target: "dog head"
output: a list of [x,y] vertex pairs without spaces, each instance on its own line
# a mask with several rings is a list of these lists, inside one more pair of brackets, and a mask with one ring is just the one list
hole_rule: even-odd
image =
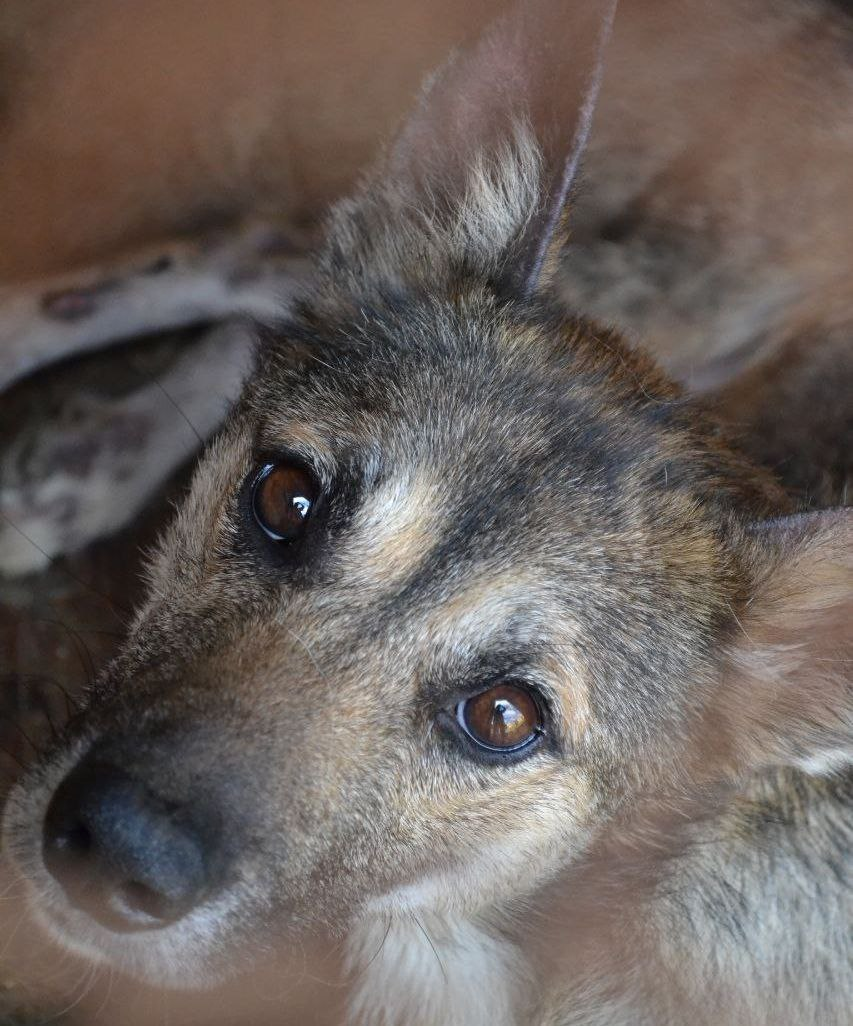
[[377,173],[332,212],[312,284],[285,323],[265,335],[251,379],[225,428],[200,462],[189,496],[150,561],[148,594],[125,644],[61,746],[15,790],[5,818],[5,840],[40,918],[67,945],[155,980],[183,983],[214,977],[254,937],[323,927],[343,932],[368,917],[431,913],[461,920],[510,918],[547,878],[581,854],[618,808],[685,769],[695,731],[715,708],[721,766],[815,760],[848,744],[849,710],[841,688],[828,684],[806,730],[795,732],[805,703],[790,685],[792,661],[776,660],[761,706],[740,720],[735,682],[765,677],[766,656],[794,622],[813,623],[828,581],[836,613],[845,601],[847,518],[752,526],[787,508],[771,478],[739,457],[716,422],[611,330],[560,309],[549,290],[549,269],[560,244],[564,202],[586,139],[613,5],[602,1],[568,17],[562,4],[535,3],[507,18],[437,75]]

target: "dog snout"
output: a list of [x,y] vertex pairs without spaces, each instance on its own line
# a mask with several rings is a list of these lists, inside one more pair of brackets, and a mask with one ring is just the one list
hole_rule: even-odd
[[164,927],[180,919],[221,887],[223,874],[221,817],[198,801],[182,802],[160,795],[151,785],[112,763],[95,758],[86,758],[66,776],[50,800],[43,827],[43,858],[49,873],[59,882],[71,904],[111,930],[122,933]]

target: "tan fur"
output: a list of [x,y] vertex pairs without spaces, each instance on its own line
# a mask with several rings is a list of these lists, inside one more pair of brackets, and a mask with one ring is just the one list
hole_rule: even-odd
[[[615,330],[564,310],[546,274],[505,273],[540,241],[554,255],[563,238],[546,219],[557,175],[584,131],[612,7],[602,2],[578,8],[577,71],[563,79],[562,6],[536,0],[527,19],[512,13],[436,76],[378,169],[331,211],[313,275],[284,325],[260,346],[256,370],[149,565],[149,589],[124,646],[63,743],[13,792],[3,834],[36,916],[65,945],[154,981],[183,984],[214,979],[261,932],[287,945],[311,930],[344,939],[352,1021],[370,1026],[717,1024],[842,1023],[853,993],[844,935],[851,897],[842,862],[849,838],[851,697],[849,688],[850,514],[803,512],[795,487],[737,441],[734,393],[704,402],[691,397]],[[639,218],[681,221],[703,271],[722,268],[734,325],[719,345],[729,355],[747,330],[738,283],[764,223],[767,287],[781,289],[768,336],[799,320],[803,288],[833,285],[847,244],[828,215],[771,225],[775,209],[804,194],[790,163],[758,186],[737,187],[764,142],[770,164],[789,154],[790,91],[777,100],[749,63],[761,48],[822,93],[847,77],[791,38],[814,31],[821,58],[839,45],[823,20],[793,4],[759,17],[737,0],[715,7],[662,1],[631,6],[612,50],[619,96],[640,98],[645,119],[607,99],[589,167],[633,138],[650,154],[639,166],[622,152],[621,181],[599,175],[600,216],[632,194]],[[76,762],[96,757],[131,774],[171,809],[211,801],[227,826],[229,876],[177,921],[147,932],[113,931],[71,901],[42,855],[42,823],[56,790]],[[321,497],[300,541],[271,545],[251,516],[251,484],[259,465],[290,452],[314,469]],[[543,728],[523,754],[482,752],[462,728],[459,703],[507,679],[528,688],[543,714]],[[534,95],[527,111],[493,88],[497,52],[520,83],[554,83],[537,62],[557,48],[560,98],[577,116],[555,143],[548,96]],[[650,100],[663,63],[683,108]],[[804,95],[809,135],[835,125],[835,109],[816,112]],[[793,457],[822,464],[828,454],[809,433]],[[842,209],[847,178],[828,173],[825,196]],[[747,111],[740,128],[718,111],[720,94]],[[444,115],[465,100],[471,138]],[[733,156],[711,164],[707,147],[726,137]],[[814,225],[833,233],[823,255],[812,255]],[[737,60],[721,79],[718,58],[734,40]],[[850,140],[828,133],[830,162]],[[685,339],[686,360],[699,352],[697,335]]]

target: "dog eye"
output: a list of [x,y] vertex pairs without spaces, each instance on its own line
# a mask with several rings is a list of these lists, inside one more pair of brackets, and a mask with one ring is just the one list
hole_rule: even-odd
[[542,718],[539,706],[528,690],[519,686],[507,683],[498,685],[459,703],[456,708],[457,721],[469,737],[486,749],[503,752],[521,749],[529,744],[542,733]]
[[294,541],[301,533],[319,495],[319,484],[309,471],[295,464],[280,463],[265,465],[256,477],[252,492],[252,506],[255,519],[264,532],[274,541]]

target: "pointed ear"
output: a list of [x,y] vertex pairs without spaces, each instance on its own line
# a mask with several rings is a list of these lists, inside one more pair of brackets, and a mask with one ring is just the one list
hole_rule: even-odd
[[615,12],[616,0],[523,0],[496,21],[474,45],[455,54],[431,79],[414,111],[391,148],[376,180],[391,188],[406,206],[417,209],[434,226],[436,222],[452,222],[454,231],[443,240],[466,248],[476,266],[485,266],[498,285],[524,297],[536,289],[588,136],[602,71],[603,53]]
[[760,562],[755,593],[741,618],[741,630],[727,661],[724,693],[726,716],[741,758],[750,766],[787,764],[817,775],[853,764],[853,509],[841,509],[784,518],[756,525],[752,534]]

